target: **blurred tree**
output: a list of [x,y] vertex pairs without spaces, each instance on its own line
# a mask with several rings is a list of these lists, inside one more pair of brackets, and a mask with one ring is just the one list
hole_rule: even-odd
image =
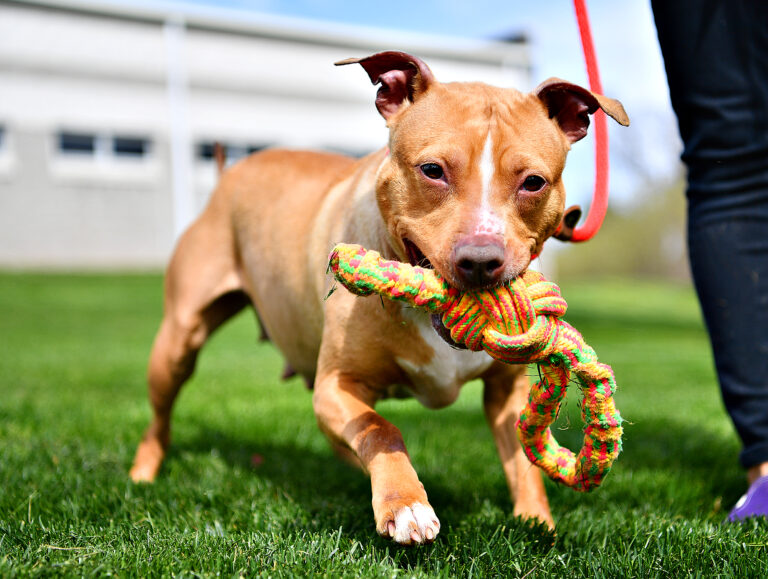
[[625,276],[686,281],[690,280],[685,237],[686,202],[685,195],[685,181],[681,164],[669,161],[677,159],[680,146],[673,119],[647,110],[634,117],[632,122],[636,129],[618,133],[612,141],[612,159],[616,177],[620,173],[622,179],[614,182],[616,187],[624,187],[623,195],[616,195],[611,202],[602,228],[593,240],[578,244],[563,244],[553,252],[554,269],[560,280],[604,276]]
[[594,239],[585,243],[564,245],[555,255],[557,276],[560,280],[605,276],[626,276],[687,281],[689,277],[685,238],[685,199],[683,178],[668,186],[662,191],[650,195],[643,201],[621,211],[609,208],[603,227]]

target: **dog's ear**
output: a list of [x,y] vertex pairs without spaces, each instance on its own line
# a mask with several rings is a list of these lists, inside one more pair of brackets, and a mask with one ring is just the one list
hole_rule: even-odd
[[629,126],[629,119],[621,103],[617,100],[593,93],[586,89],[557,78],[550,78],[542,83],[534,90],[534,94],[543,102],[549,113],[549,117],[556,120],[570,142],[573,143],[585,137],[590,123],[589,115],[593,113],[599,108],[623,126]]
[[364,68],[373,84],[382,83],[378,90],[375,103],[378,110],[386,120],[396,114],[405,101],[413,102],[419,95],[426,91],[434,81],[433,74],[427,65],[418,58],[403,52],[389,51],[379,53],[363,58],[352,58],[336,62],[336,66],[358,63]]

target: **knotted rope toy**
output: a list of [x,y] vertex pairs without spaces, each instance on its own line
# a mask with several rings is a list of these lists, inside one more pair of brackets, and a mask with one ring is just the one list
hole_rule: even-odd
[[[622,419],[612,400],[616,385],[611,367],[598,362],[594,350],[585,343],[580,333],[561,319],[568,307],[557,285],[547,281],[540,273],[529,270],[507,285],[486,290],[462,292],[452,287],[434,270],[383,259],[376,251],[368,251],[358,245],[338,244],[329,257],[329,268],[335,278],[351,292],[363,296],[375,293],[393,300],[404,302],[440,315],[453,340],[474,351],[484,350],[495,359],[512,364],[538,363],[541,380],[532,386],[527,404],[516,424],[517,433],[528,459],[541,468],[552,479],[580,491],[587,491],[599,486],[621,450]],[[583,393],[581,408],[584,424],[584,444],[578,455],[558,444],[549,428],[556,418],[573,372]]]

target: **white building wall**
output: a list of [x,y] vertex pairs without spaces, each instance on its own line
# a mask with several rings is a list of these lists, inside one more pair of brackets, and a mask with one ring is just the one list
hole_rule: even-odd
[[[482,80],[496,85],[529,88],[527,53],[524,44],[484,43],[406,36],[389,32],[336,28],[190,7],[188,11],[134,10],[131,6],[82,1],[0,2],[0,267],[108,267],[159,266],[168,259],[176,234],[174,223],[185,222],[203,208],[216,178],[214,162],[196,157],[192,163],[171,164],[172,159],[191,159],[198,144],[219,141],[237,146],[279,146],[328,149],[363,154],[386,144],[386,129],[373,104],[375,90],[359,66],[333,67],[333,62],[351,56],[364,56],[383,49],[405,50],[424,58],[440,80]],[[61,154],[57,135],[62,131],[97,135],[94,154]],[[148,149],[140,159],[115,155],[111,148],[115,135],[148,139]],[[182,76],[181,107],[169,98],[169,80],[175,71]],[[176,44],[169,45],[168,22],[183,24]],[[185,154],[172,156],[171,142],[181,143]]]

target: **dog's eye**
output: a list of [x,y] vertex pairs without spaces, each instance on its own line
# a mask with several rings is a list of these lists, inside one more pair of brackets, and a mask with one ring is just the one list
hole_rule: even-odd
[[420,166],[421,172],[428,178],[434,180],[441,180],[444,176],[444,172],[442,168],[439,164],[433,163],[425,163]]
[[537,192],[541,190],[546,185],[546,181],[543,177],[536,175],[529,175],[524,181],[522,187],[525,191],[532,192]]

